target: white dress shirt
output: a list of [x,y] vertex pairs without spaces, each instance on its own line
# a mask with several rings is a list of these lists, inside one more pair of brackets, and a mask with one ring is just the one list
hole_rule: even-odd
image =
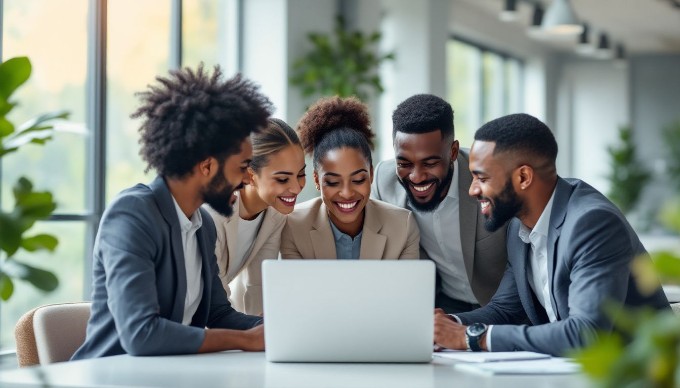
[[465,302],[477,304],[478,302],[473,293],[467,274],[462,249],[462,245],[460,233],[459,204],[459,187],[458,183],[459,175],[457,159],[453,165],[454,171],[452,179],[447,195],[433,212],[424,212],[409,206],[415,217],[420,230],[420,246],[426,251],[429,258],[434,261],[441,279],[441,286],[444,294],[452,298]]
[[203,283],[201,274],[202,270],[202,257],[198,245],[196,234],[197,230],[202,226],[202,218],[199,210],[195,211],[190,219],[186,217],[173,196],[173,202],[174,202],[180,224],[183,250],[185,260],[186,278],[187,283],[182,324],[186,325],[190,325],[193,317],[196,312],[202,298],[203,288]]

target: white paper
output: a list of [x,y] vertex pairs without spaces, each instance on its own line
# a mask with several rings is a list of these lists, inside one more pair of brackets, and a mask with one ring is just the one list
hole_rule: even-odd
[[569,359],[563,358],[550,358],[546,359],[521,361],[513,361],[486,363],[459,363],[454,366],[458,370],[493,375],[503,374],[506,375],[533,375],[556,374],[571,374],[581,372],[581,366]]
[[527,351],[505,352],[481,352],[459,351],[454,351],[449,350],[445,351],[433,353],[433,356],[464,362],[475,363],[506,361],[528,360],[549,359],[551,355]]

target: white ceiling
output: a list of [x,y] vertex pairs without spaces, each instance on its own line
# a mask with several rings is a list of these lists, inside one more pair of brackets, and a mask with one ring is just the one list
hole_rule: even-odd
[[[680,9],[672,4],[678,0],[571,0],[573,8],[580,19],[589,23],[593,31],[604,31],[608,34],[612,43],[623,43],[628,53],[680,53]],[[519,16],[518,20],[511,22],[518,29],[525,29],[530,23],[532,11],[531,2],[542,2],[547,9],[552,0],[540,0],[526,1],[518,0]],[[504,0],[458,0],[479,8],[496,16],[503,7]],[[546,41],[545,44],[560,50],[572,50],[575,44],[575,39],[567,42]]]

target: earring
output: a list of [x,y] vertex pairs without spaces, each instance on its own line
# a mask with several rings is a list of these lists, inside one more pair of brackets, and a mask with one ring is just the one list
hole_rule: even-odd
[[317,191],[320,191],[320,188],[319,184],[315,184],[315,187]]

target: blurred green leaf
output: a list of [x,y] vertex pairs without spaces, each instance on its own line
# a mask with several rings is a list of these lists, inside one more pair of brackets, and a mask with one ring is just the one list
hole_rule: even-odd
[[624,351],[623,341],[619,335],[603,334],[599,335],[599,340],[596,344],[571,355],[577,362],[581,364],[585,373],[599,379],[607,377],[611,372],[613,366]]
[[21,247],[27,251],[32,252],[39,250],[47,250],[51,252],[55,250],[58,244],[57,238],[52,235],[46,234],[40,234],[35,236],[27,238],[23,238],[21,242]]
[[10,277],[5,274],[0,270],[0,299],[6,301],[12,296],[14,289],[13,283]]
[[31,72],[31,65],[30,60],[26,57],[17,57],[6,60],[8,61],[0,63],[0,95],[6,100],[8,100],[15,90],[29,79]]
[[0,212],[0,234],[0,250],[6,252],[7,256],[10,257],[18,250],[21,244],[22,224],[5,212]]
[[58,287],[59,283],[57,278],[53,273],[15,260],[5,262],[2,268],[2,271],[12,277],[21,279],[27,281],[37,288],[44,291],[52,291]]

